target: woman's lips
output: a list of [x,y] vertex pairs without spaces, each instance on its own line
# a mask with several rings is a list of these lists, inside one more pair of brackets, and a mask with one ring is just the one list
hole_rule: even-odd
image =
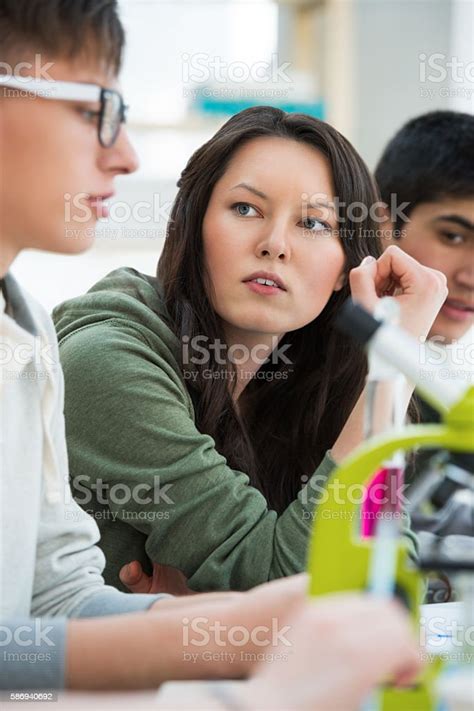
[[244,284],[250,288],[253,292],[263,295],[272,295],[280,293],[282,294],[286,291],[276,286],[270,286],[261,284],[254,281],[245,281]]
[[441,312],[447,317],[455,321],[462,322],[468,321],[474,317],[474,308],[452,299],[447,299],[442,307]]

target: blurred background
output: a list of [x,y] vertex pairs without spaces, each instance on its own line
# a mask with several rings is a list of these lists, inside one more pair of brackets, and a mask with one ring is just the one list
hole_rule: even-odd
[[[121,12],[127,35],[127,51],[121,81],[126,102],[130,105],[128,128],[142,165],[136,174],[118,180],[110,217],[99,224],[94,248],[81,256],[62,256],[29,251],[20,255],[13,268],[15,275],[48,309],[67,298],[82,293],[110,270],[126,265],[153,275],[163,243],[167,219],[176,190],[176,182],[191,153],[212,135],[232,114],[250,105],[271,104],[292,111],[303,111],[327,120],[349,138],[372,169],[390,136],[409,118],[437,108],[474,112],[474,66],[473,62],[474,0],[125,0],[121,1]],[[454,57],[460,66],[452,67]]]

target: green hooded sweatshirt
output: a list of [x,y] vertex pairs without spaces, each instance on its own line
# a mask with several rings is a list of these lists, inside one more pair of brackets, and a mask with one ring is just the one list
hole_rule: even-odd
[[152,561],[181,569],[193,590],[244,590],[272,579],[304,571],[316,495],[335,465],[328,452],[308,484],[281,515],[270,509],[264,496],[250,484],[247,474],[230,468],[210,435],[201,433],[196,425],[193,403],[179,366],[180,342],[171,329],[158,280],[129,268],[121,268],[106,276],[86,294],[59,305],[54,312],[65,379],[65,411],[71,482],[77,502],[97,520],[101,533],[101,546],[108,560],[104,574],[106,582],[124,590],[118,576],[121,566],[137,558],[149,573]]

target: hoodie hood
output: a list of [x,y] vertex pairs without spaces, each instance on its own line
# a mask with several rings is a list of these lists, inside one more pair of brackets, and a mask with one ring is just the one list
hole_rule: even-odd
[[166,351],[163,355],[168,358],[172,356],[179,363],[180,349],[179,340],[172,329],[171,319],[165,305],[162,289],[157,278],[143,274],[132,268],[122,267],[110,273],[98,282],[85,294],[62,303],[53,310],[53,318],[60,344],[78,330],[108,320],[122,320],[126,326],[138,328],[144,334],[147,330],[159,335],[160,346]]

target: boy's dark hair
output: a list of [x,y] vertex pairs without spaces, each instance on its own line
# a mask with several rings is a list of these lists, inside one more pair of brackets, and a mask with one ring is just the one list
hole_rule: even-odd
[[74,59],[84,54],[103,62],[117,74],[121,66],[125,39],[123,27],[119,18],[117,0],[0,0],[0,60],[13,65],[25,58],[25,53],[44,53],[50,58],[61,58]]
[[[436,111],[422,115],[407,122],[388,143],[376,168],[375,175],[383,202],[391,205],[391,195],[396,194],[396,203],[409,202],[409,207],[404,209],[404,214],[409,215],[418,204],[434,202],[447,198],[462,198],[474,196],[474,116],[464,113],[449,111]],[[396,229],[401,229],[403,225],[395,224]]]

